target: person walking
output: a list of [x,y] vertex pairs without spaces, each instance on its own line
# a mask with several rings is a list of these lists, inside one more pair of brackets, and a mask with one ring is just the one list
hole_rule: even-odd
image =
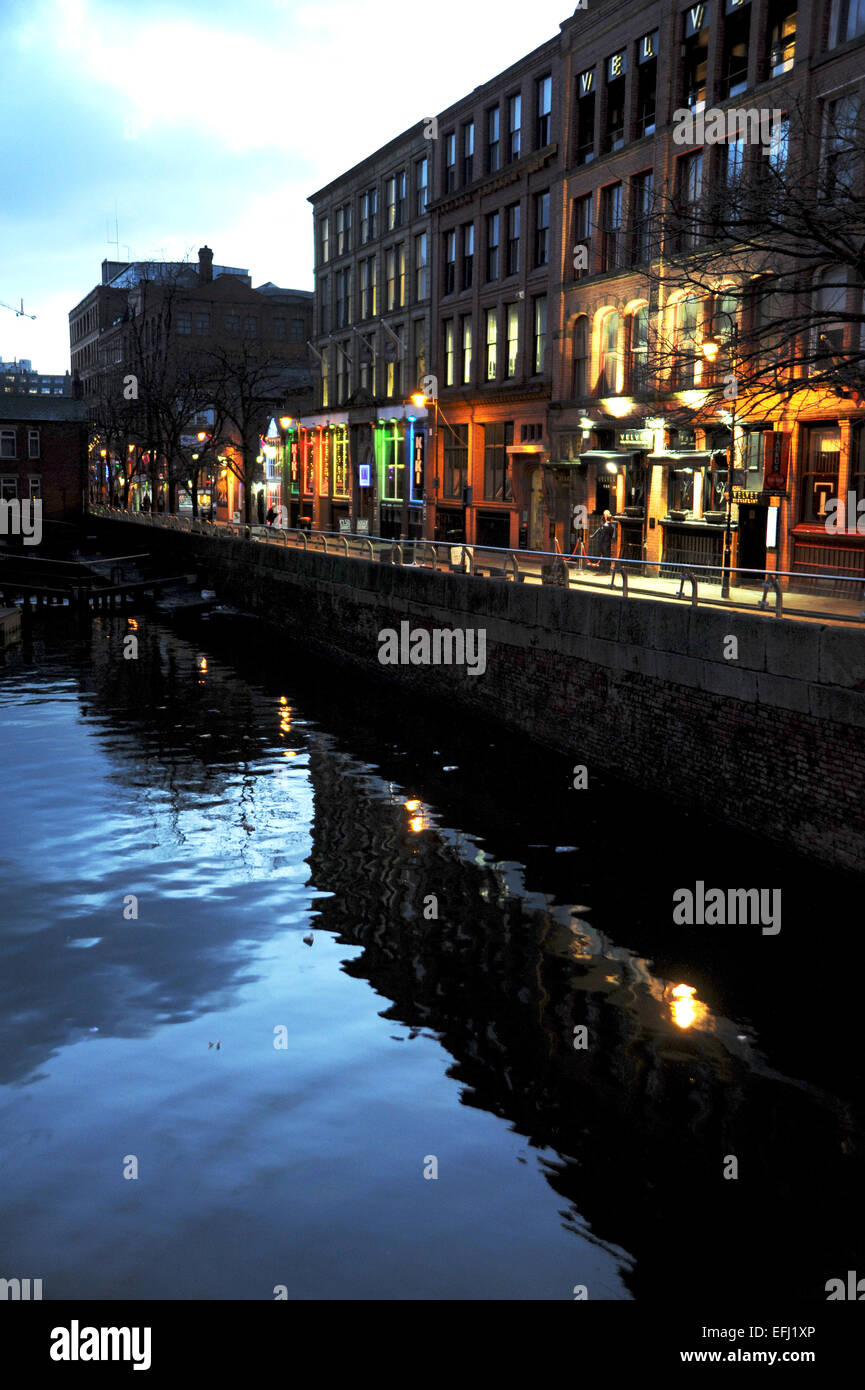
[[277,514],[272,505],[268,509],[266,516],[266,524],[268,527],[272,527],[276,519]]
[[610,570],[610,560],[613,542],[616,535],[616,523],[608,509],[603,512],[603,523],[599,530],[599,550],[601,558],[601,563],[599,569],[600,573],[608,574]]

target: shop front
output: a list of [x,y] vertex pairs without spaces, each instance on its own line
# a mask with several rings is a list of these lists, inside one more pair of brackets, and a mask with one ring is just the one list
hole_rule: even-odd
[[374,431],[374,450],[376,463],[379,504],[379,535],[389,539],[422,539],[424,502],[426,439],[425,426],[413,417],[403,413],[386,419],[378,418]]

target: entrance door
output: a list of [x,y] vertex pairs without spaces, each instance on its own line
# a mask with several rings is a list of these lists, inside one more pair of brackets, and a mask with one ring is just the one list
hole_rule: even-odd
[[[738,546],[737,567],[744,569],[764,570],[766,562],[766,545],[767,507],[758,505],[740,505],[738,513]],[[760,582],[757,576],[746,576],[744,583]]]

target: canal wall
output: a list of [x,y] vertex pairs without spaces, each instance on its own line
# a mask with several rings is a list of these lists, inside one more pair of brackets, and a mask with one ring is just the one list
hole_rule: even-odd
[[[182,570],[192,568],[225,600],[254,611],[327,656],[340,658],[441,701],[446,709],[472,709],[559,751],[685,805],[830,864],[865,870],[865,633],[860,629],[620,596],[622,591],[591,592],[454,575],[236,540],[143,528],[132,523],[89,518],[108,546],[165,553]],[[413,629],[457,628],[486,631],[486,669],[473,675],[466,665],[381,665],[379,633],[407,621]],[[657,829],[675,851],[676,822]]]

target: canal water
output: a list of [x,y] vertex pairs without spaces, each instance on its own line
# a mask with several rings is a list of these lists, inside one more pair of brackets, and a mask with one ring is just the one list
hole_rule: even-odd
[[[590,767],[588,788],[573,787],[580,732],[568,759],[536,749],[491,726],[324,664],[252,620],[173,628],[153,618],[106,617],[82,632],[55,613],[0,668],[4,827],[0,849],[0,1277],[42,1279],[44,1299],[634,1299],[668,1304],[757,1297],[825,1299],[825,1283],[862,1263],[863,1136],[860,1058],[861,884],[689,816],[654,792],[651,766],[638,793]],[[699,880],[708,886],[782,888],[782,928],[674,926],[672,893]],[[138,639],[138,659],[123,659],[126,636]]]

